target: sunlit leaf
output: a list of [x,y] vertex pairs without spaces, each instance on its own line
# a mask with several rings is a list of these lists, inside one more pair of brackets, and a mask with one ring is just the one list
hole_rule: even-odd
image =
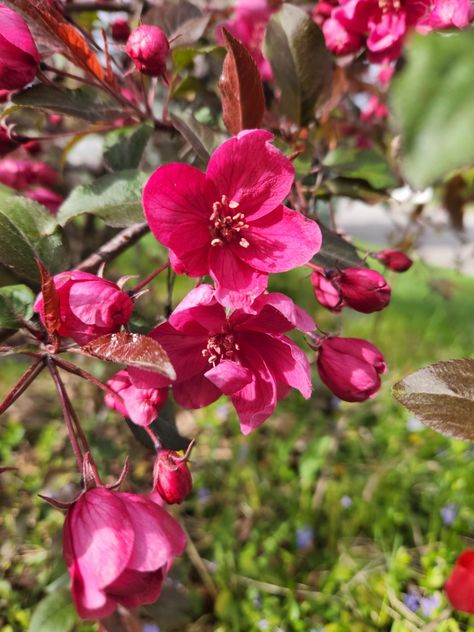
[[326,154],[322,164],[338,175],[347,178],[364,180],[375,189],[386,189],[396,187],[398,183],[391,172],[389,164],[383,155],[371,149],[364,149],[340,147]]
[[304,10],[289,4],[283,4],[282,8],[272,16],[266,30],[265,53],[269,60],[277,83],[281,91],[281,111],[298,124],[305,124],[314,119],[316,109],[322,105],[331,93],[332,71],[332,58],[325,46],[323,33]]
[[154,339],[137,333],[119,332],[102,336],[84,346],[83,350],[88,354],[104,360],[144,369],[162,374],[172,380],[176,378],[174,369],[163,347]]
[[62,589],[52,592],[39,602],[34,611],[30,624],[28,628],[29,632],[69,632],[73,627],[76,620],[76,613],[72,601],[69,589]]
[[261,126],[265,108],[265,102],[262,82],[256,64],[245,46],[223,27],[222,31],[227,50],[219,83],[219,89],[221,93],[221,97],[224,123],[231,134],[236,134],[244,129],[253,129]]
[[393,387],[393,393],[397,400],[424,423],[442,434],[452,437],[473,441],[474,437],[474,359],[457,359],[437,363],[423,368],[407,376]]

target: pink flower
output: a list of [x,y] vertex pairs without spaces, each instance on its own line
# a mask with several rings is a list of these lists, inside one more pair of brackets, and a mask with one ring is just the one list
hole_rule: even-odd
[[169,504],[179,504],[192,492],[192,477],[185,457],[180,456],[177,452],[170,450],[160,450],[157,455],[154,466],[154,490],[158,492],[162,499]]
[[419,24],[419,31],[423,32],[427,32],[433,29],[442,29],[455,27],[460,29],[464,28],[470,24],[474,17],[474,8],[470,0],[435,0],[432,9]]
[[[291,387],[298,389],[306,399],[311,395],[310,369],[306,356],[284,333],[296,328],[305,331],[314,330],[314,324],[311,318],[287,297],[277,293],[260,295],[247,311],[238,309],[228,316],[224,307],[217,302],[214,287],[204,284],[191,291],[177,307],[167,322],[157,326],[149,335],[159,341],[168,353],[177,375],[172,389],[177,403],[187,408],[199,408],[209,405],[223,394],[229,395],[240,419],[241,430],[246,435],[273,414],[277,401],[286,396]],[[170,382],[161,376],[137,369],[129,368],[130,379],[139,387],[161,387]]]
[[340,312],[344,306],[344,302],[339,290],[321,267],[312,273],[311,280],[316,300],[324,307],[333,312]]
[[32,162],[28,160],[9,158],[0,161],[0,182],[17,190],[22,191],[33,185],[39,185],[50,186],[55,184],[57,180],[57,172],[51,167],[45,163],[41,162]]
[[328,49],[337,55],[343,55],[355,53],[362,47],[364,40],[361,34],[352,31],[348,29],[338,20],[331,17],[322,24],[322,30],[325,38],[325,42]]
[[34,79],[40,63],[40,57],[27,24],[21,16],[4,5],[0,3],[0,89],[9,91],[22,89]]
[[129,37],[125,48],[126,52],[132,60],[137,70],[144,74],[155,77],[163,77],[166,72],[166,61],[170,46],[167,38],[164,32],[158,27],[149,25],[142,25],[133,30]]
[[464,612],[474,613],[474,550],[465,550],[458,558],[455,566],[445,585],[445,590],[449,600],[454,608]]
[[373,397],[381,386],[380,375],[386,372],[387,368],[381,353],[377,348],[366,340],[353,338],[329,337],[322,340],[318,351],[317,364],[320,377],[324,383],[336,396],[345,401],[354,402],[364,401]]
[[292,186],[294,171],[291,162],[269,142],[273,138],[269,132],[261,130],[243,131],[222,144],[212,155],[205,175],[194,167],[180,163],[172,163],[158,168],[146,183],[143,195],[145,215],[151,230],[157,239],[170,249],[173,268],[177,271],[195,277],[209,274],[216,284],[218,300],[228,307],[242,307],[247,305],[267,287],[268,273],[283,272],[304,264],[320,249],[321,233],[318,224],[281,204]]
[[389,304],[391,295],[391,290],[385,279],[379,272],[365,268],[346,268],[339,273],[337,277],[337,285],[346,304],[353,309],[363,313],[370,313],[384,309]]
[[[259,70],[261,76],[263,80],[272,80],[272,70],[269,62],[263,55],[262,48],[266,27],[271,15],[277,7],[271,7],[269,2],[265,0],[237,0],[235,7],[235,15],[233,19],[223,24],[230,33],[244,44],[252,56]],[[223,40],[221,32],[221,28],[218,28],[217,39],[221,44]]]
[[163,582],[175,558],[183,552],[186,540],[185,535],[180,526],[165,510],[147,498],[129,493],[115,492],[102,487],[86,490],[69,509],[65,521],[63,535],[63,552],[72,582],[72,595],[78,613],[84,619],[98,619],[108,616],[120,605],[130,608],[152,603],[159,597]]
[[154,389],[156,388],[142,389],[138,388],[133,385],[126,370],[122,370],[106,382],[108,386],[122,397],[123,404],[111,394],[106,394],[105,399],[105,404],[110,408],[119,412],[122,416],[130,418],[136,424],[142,426],[147,426],[155,420],[160,410],[167,400],[168,388]]
[[388,117],[389,111],[386,105],[380,99],[376,94],[372,94],[368,100],[367,104],[361,111],[360,117],[362,121],[369,122],[379,119],[383,119]]
[[393,249],[388,249],[379,252],[374,255],[377,259],[385,265],[391,270],[398,272],[403,272],[409,269],[413,265],[413,260],[404,253],[400,251]]
[[[85,345],[90,341],[102,335],[119,331],[120,327],[129,321],[133,308],[133,303],[129,296],[114,283],[90,273],[73,270],[54,275],[54,282],[59,298],[59,304],[61,324],[58,334],[64,337],[70,337],[80,345]],[[34,307],[35,311],[39,313],[44,324],[43,298],[41,292],[37,297]]]
[[[324,24],[323,30],[328,48],[337,54],[343,54],[356,51],[355,45],[358,38],[362,38],[367,48],[369,61],[373,63],[382,63],[397,59],[400,55],[407,32],[417,24],[425,14],[429,7],[429,0],[340,0],[340,6],[332,11],[330,20],[337,22],[339,27],[331,22],[330,28]],[[340,36],[334,36],[340,29]]]
[[36,187],[25,192],[25,196],[29,198],[38,202],[47,208],[51,213],[55,215],[64,200],[62,196],[55,192],[49,189],[42,187]]

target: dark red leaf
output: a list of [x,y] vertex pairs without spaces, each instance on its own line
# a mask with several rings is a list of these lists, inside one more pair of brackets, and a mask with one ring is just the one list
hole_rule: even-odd
[[224,61],[222,73],[219,83],[223,113],[223,119],[227,128],[232,134],[236,134],[242,130],[257,128],[261,126],[265,108],[265,102],[262,82],[255,62],[244,45],[223,27],[222,31],[226,43],[227,53]]
[[158,342],[147,336],[135,333],[119,332],[102,336],[90,342],[82,348],[87,354],[107,361],[114,362],[144,369],[162,374],[172,380],[176,379],[176,374],[166,352]]
[[60,324],[59,297],[54,284],[53,278],[49,272],[37,257],[36,261],[41,274],[41,289],[43,298],[45,326],[48,334],[53,335],[59,330]]

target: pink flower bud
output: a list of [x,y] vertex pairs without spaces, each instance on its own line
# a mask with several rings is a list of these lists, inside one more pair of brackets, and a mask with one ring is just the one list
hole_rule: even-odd
[[42,147],[41,146],[40,142],[36,140],[32,140],[23,144],[23,149],[25,149],[31,156],[36,155],[41,152]]
[[351,402],[363,401],[369,399],[375,395],[379,389],[381,384],[380,377],[387,369],[383,356],[377,348],[366,340],[354,338],[329,337],[322,340],[318,353],[317,364],[320,377],[326,386],[340,399]]
[[32,185],[41,185],[50,186],[55,184],[57,180],[57,172],[51,167],[45,163],[39,162],[32,162],[28,160],[9,158],[0,161],[0,182],[17,190],[22,191]]
[[46,207],[53,215],[57,214],[59,208],[64,200],[62,196],[55,192],[46,188],[42,187],[37,187],[32,189],[25,192],[24,195],[29,198],[36,201]]
[[127,20],[123,18],[116,18],[111,26],[111,31],[113,39],[117,42],[126,42],[130,35],[131,30]]
[[315,270],[311,276],[311,282],[313,286],[315,296],[318,302],[324,307],[333,312],[340,312],[344,306],[344,301],[338,288],[332,283],[331,279],[327,276],[322,268],[318,270]]
[[126,45],[126,52],[132,60],[138,71],[144,74],[155,77],[161,77],[165,75],[166,69],[166,61],[169,50],[169,42],[164,32],[156,26],[142,25],[131,32]]
[[[54,276],[54,282],[59,298],[60,316],[61,324],[57,334],[64,337],[70,337],[80,345],[85,345],[90,341],[102,335],[119,331],[120,327],[129,321],[133,308],[133,303],[129,296],[114,283],[90,273],[72,270]],[[43,298],[41,292],[36,299],[34,308],[39,314],[44,325],[45,321]]]
[[376,258],[390,269],[397,272],[403,272],[409,269],[413,265],[413,260],[404,253],[400,251],[392,249],[388,249],[379,252],[375,254]]
[[19,147],[21,143],[13,138],[6,128],[0,127],[0,158],[5,156]]
[[188,467],[187,460],[174,451],[168,450],[161,450],[156,457],[154,468],[154,488],[168,504],[179,504],[189,495],[192,490],[192,478]]
[[105,404],[110,408],[119,412],[122,416],[127,417],[136,424],[142,426],[147,426],[155,420],[159,411],[166,402],[168,393],[168,388],[147,388],[143,389],[135,387],[132,383],[126,370],[121,370],[106,383],[110,388],[121,396],[123,400],[123,404],[111,394],[105,395]]
[[390,287],[382,275],[377,271],[364,268],[347,268],[342,271],[338,277],[337,283],[343,297],[348,306],[362,313],[369,313],[380,310],[386,307],[390,301],[391,291]]
[[7,90],[16,90],[21,89],[33,81],[41,60],[27,24],[21,16],[4,5],[0,4],[0,89]]
[[155,602],[160,594],[163,583],[175,557],[183,553],[186,541],[185,535],[178,522],[161,507],[149,499],[135,494],[112,491],[104,487],[87,489],[69,508],[64,525],[63,536],[63,553],[72,582],[72,595],[79,616],[85,619],[101,619],[113,613],[119,605],[130,609]]
[[453,570],[445,585],[445,590],[449,600],[455,609],[465,612],[474,613],[474,550],[465,550],[460,555],[457,560]]

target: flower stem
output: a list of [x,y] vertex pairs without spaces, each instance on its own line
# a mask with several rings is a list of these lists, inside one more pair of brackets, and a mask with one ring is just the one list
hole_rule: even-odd
[[150,282],[159,274],[164,270],[168,268],[170,264],[168,260],[167,262],[162,265],[153,271],[148,275],[139,283],[135,286],[129,291],[129,295],[132,296],[137,293]]
[[17,383],[0,404],[0,414],[3,414],[22,394],[36,378],[44,368],[44,359],[40,359],[30,366],[25,372]]

